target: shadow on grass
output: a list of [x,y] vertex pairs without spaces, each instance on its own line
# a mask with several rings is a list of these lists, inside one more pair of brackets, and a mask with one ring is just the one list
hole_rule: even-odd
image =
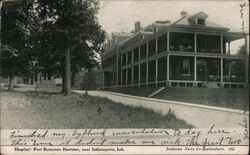
[[190,128],[194,127],[176,116],[173,111],[169,110],[168,114],[164,115],[145,108],[126,105],[120,103],[114,102],[109,99],[100,97],[91,96],[88,94],[84,94],[80,95],[75,93],[66,96],[58,92],[36,91],[31,91],[23,92],[15,91],[12,93],[4,93],[3,96],[6,103],[6,108],[3,112],[2,116],[6,119],[2,122],[4,128],[22,128],[26,129],[39,128],[68,129],[91,128]]

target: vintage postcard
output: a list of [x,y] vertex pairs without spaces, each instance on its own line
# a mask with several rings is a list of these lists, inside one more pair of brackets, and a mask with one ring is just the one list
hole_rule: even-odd
[[6,155],[37,154],[179,154],[249,154],[249,1],[245,0],[0,0],[1,11],[0,16],[1,29],[0,66],[1,144],[0,154]]

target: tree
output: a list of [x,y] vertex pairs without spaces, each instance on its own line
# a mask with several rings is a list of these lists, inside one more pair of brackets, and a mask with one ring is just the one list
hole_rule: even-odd
[[237,52],[237,55],[242,55],[247,56],[248,54],[246,45],[245,44],[241,46],[240,46]]
[[97,88],[96,79],[96,72],[92,71],[86,73],[85,74],[81,83],[80,87],[81,89],[90,90],[95,90]]
[[36,31],[36,23],[35,18],[36,16],[34,8],[34,0],[27,0],[19,2],[21,1],[6,2],[3,4],[1,18],[1,45],[2,43],[1,52],[1,75],[9,78],[9,82],[8,89],[13,91],[14,87],[13,80],[15,76],[21,74],[25,75],[30,71],[31,59],[32,61],[31,55],[32,47],[29,41],[30,34]]
[[[41,41],[43,39],[40,39],[40,44],[48,45],[50,49],[48,56],[50,58],[55,58],[57,61],[52,65],[50,65],[51,69],[55,71],[60,71],[63,76],[63,86],[62,90],[66,95],[70,93],[70,87],[71,83],[70,79],[71,69],[75,74],[81,67],[85,66],[90,67],[94,62],[94,53],[100,51],[101,46],[100,45],[104,40],[105,34],[100,25],[98,24],[96,16],[98,9],[98,1],[94,0],[38,0],[38,4],[39,16],[42,22],[41,31],[42,32],[41,36],[49,34],[50,38],[46,43]],[[40,64],[45,64],[48,59],[45,60],[45,61],[40,58]],[[64,61],[60,58],[64,57]],[[54,69],[58,67],[61,69]],[[49,63],[53,63],[52,61]]]

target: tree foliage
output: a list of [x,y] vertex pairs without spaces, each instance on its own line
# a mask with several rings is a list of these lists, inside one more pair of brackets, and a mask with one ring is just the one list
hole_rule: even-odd
[[245,56],[249,54],[248,52],[247,54],[247,48],[245,44],[241,46],[240,46],[237,52],[237,55],[245,55]]
[[9,78],[9,89],[12,90],[13,88],[13,77],[20,74],[24,75],[29,74],[31,69],[32,53],[32,46],[30,43],[30,34],[34,33],[37,29],[36,20],[36,16],[34,8],[34,0],[27,0],[25,1],[21,1],[5,2],[1,10],[2,11],[1,18],[1,45],[2,43],[1,52],[1,75]]
[[65,56],[65,51],[70,49],[71,63],[71,69],[72,73],[77,73],[80,68],[91,68],[96,65],[96,53],[100,52],[101,48],[101,44],[104,40],[105,36],[105,32],[101,28],[101,27],[98,23],[96,15],[98,10],[98,1],[92,0],[38,0],[38,5],[37,9],[39,13],[40,23],[41,28],[38,34],[35,38],[37,44],[38,57],[39,65],[43,72],[48,72],[53,75],[58,74],[64,75],[64,68],[65,64],[64,60]]

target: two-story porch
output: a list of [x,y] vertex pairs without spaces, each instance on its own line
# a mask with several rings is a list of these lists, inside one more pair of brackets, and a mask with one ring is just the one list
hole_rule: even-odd
[[[248,59],[247,55],[241,55],[235,52],[233,53],[230,47],[230,43],[236,40],[244,38],[244,35],[237,33],[230,33],[218,35],[210,34],[194,33],[176,32],[170,31],[172,32],[167,32],[169,37],[165,37],[166,44],[161,44],[160,36],[156,37],[155,48],[151,55],[150,52],[150,40],[146,45],[145,54],[143,54],[142,46],[136,47],[129,52],[121,54],[121,62],[123,62],[121,69],[121,82],[119,84],[124,87],[137,86],[162,85],[190,87],[192,86],[205,87],[246,87],[248,83]],[[209,42],[212,45],[208,46]],[[136,54],[137,50],[139,54]],[[135,56],[132,59],[131,56]]]
[[[215,88],[220,87],[234,87],[239,88],[248,86],[248,79],[249,75],[248,64],[249,61],[248,56],[249,52],[246,47],[244,52],[234,47],[236,41],[243,40],[243,44],[247,42],[247,35],[242,33],[230,32],[228,28],[223,27],[206,20],[207,16],[204,12],[200,12],[192,16],[185,16],[172,24],[167,23],[162,25],[162,23],[149,26],[142,31],[135,34],[117,49],[117,64],[116,62],[117,69],[111,73],[116,75],[117,73],[115,85],[121,87],[130,87],[159,86],[164,85],[186,87],[211,87]],[[109,87],[114,85],[106,85],[104,82],[104,87],[108,86]]]

